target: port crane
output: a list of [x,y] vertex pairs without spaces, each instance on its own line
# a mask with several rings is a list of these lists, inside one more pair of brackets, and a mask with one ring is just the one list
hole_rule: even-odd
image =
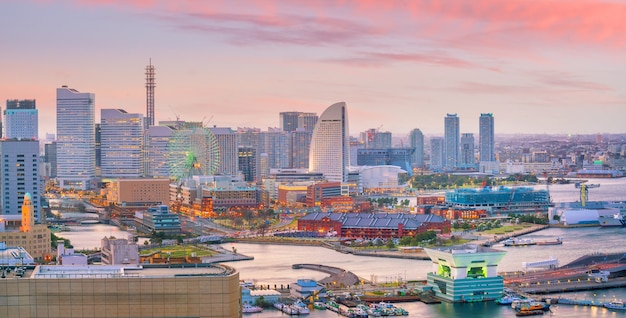
[[583,208],[586,204],[588,197],[588,189],[592,188],[596,188],[600,187],[600,184],[587,184],[583,182],[577,182],[576,184],[575,182],[575,187],[580,189],[580,199],[581,205]]

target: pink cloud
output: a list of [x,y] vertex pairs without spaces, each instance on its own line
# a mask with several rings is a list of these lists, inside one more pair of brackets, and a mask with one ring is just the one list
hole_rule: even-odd
[[[256,15],[256,26],[294,26],[293,12],[297,12],[301,15],[307,14],[318,22],[317,27],[326,26],[334,21],[331,17],[340,15],[345,19],[367,21],[372,25],[379,25],[389,33],[406,32],[406,28],[418,23],[424,27],[419,30],[411,30],[417,38],[443,32],[451,32],[458,34],[499,30],[503,30],[501,41],[511,36],[524,36],[532,39],[557,40],[563,43],[598,44],[610,47],[622,47],[626,42],[626,4],[607,0],[474,0],[470,1],[436,0],[387,1],[377,0],[348,0],[339,2],[332,0],[316,0],[289,2],[275,0],[238,2],[222,1],[223,2],[143,0],[77,0],[79,4],[100,6],[109,5],[139,9],[159,9],[165,13],[186,15],[200,13],[213,13],[204,17],[221,21],[223,17],[236,17],[232,12],[246,12],[251,15]],[[264,38],[269,41],[285,39],[275,36]],[[371,27],[362,31],[366,32],[380,29]],[[306,39],[306,29],[298,29]],[[305,19],[304,23],[311,26]],[[510,31],[513,26],[516,31]]]

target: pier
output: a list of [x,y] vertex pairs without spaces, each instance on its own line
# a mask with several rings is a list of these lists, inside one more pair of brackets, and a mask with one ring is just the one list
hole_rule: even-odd
[[323,284],[330,284],[334,286],[341,286],[345,287],[352,286],[362,283],[367,282],[365,279],[360,278],[355,274],[349,271],[340,268],[316,264],[296,264],[292,265],[292,269],[306,269],[319,271],[330,274],[330,276],[319,281]]

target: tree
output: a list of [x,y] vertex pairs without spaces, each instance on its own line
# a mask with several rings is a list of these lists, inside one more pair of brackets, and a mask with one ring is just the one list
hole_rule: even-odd
[[386,247],[391,249],[396,247],[395,246],[395,245],[392,238],[389,238],[387,241]]

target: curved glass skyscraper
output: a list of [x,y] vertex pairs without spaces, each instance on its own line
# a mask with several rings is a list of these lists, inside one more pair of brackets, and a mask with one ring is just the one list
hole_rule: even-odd
[[314,128],[311,143],[309,157],[309,172],[322,173],[327,180],[333,182],[347,182],[348,168],[350,162],[348,122],[347,109],[345,102],[339,102],[330,106],[321,114]]

